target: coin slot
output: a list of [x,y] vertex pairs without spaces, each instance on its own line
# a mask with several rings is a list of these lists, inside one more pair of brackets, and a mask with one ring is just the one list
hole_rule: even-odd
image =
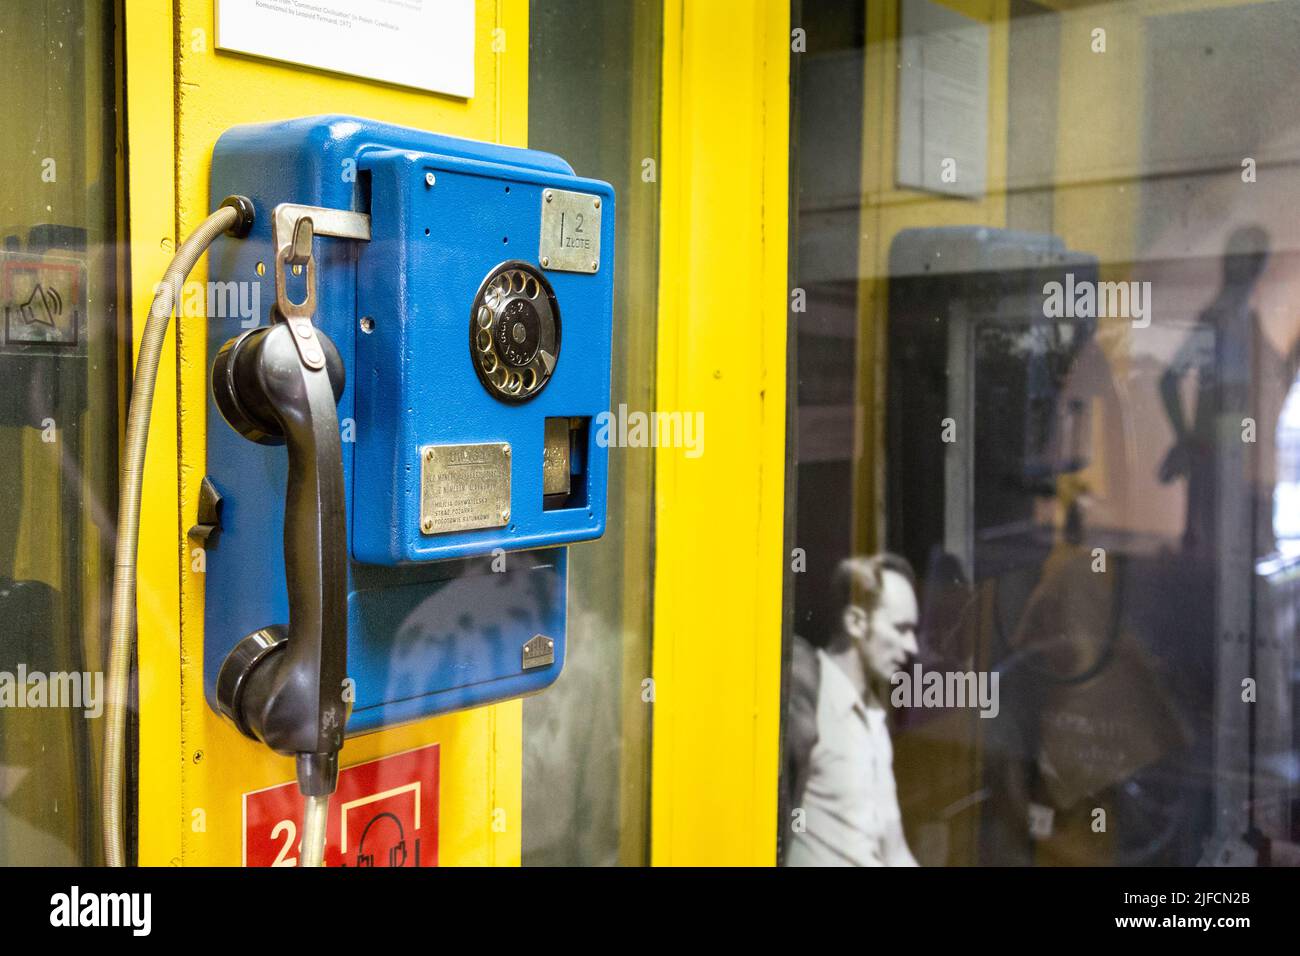
[[586,508],[588,503],[588,448],[590,419],[586,417],[560,417],[544,419],[543,481],[543,511]]

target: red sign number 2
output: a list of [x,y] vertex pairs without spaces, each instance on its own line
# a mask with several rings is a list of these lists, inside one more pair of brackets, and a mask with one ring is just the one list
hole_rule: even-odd
[[[338,787],[331,800],[325,856],[326,866],[393,867],[434,866],[438,863],[439,744],[433,744],[341,769]],[[247,866],[297,866],[302,799],[295,783],[286,784],[247,793],[243,797],[243,865]]]

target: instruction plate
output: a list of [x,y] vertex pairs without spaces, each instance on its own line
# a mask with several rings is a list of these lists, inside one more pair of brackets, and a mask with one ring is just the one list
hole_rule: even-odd
[[600,261],[601,197],[592,194],[548,188],[543,190],[539,260],[544,269],[588,273],[597,273]]
[[504,526],[509,521],[511,480],[511,446],[507,443],[484,443],[480,444],[432,445],[421,447],[421,532],[427,535]]

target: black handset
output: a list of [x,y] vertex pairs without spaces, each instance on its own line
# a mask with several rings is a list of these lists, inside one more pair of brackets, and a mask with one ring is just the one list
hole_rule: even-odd
[[242,435],[260,444],[287,444],[288,470],[283,544],[288,600],[288,625],[272,624],[244,637],[228,655],[219,672],[216,691],[220,709],[244,734],[263,742],[278,753],[296,756],[299,785],[305,796],[323,796],[333,792],[349,706],[345,701],[347,587],[345,502],[337,403],[344,389],[344,366],[335,345],[315,328],[315,342],[304,349],[294,336],[304,336],[302,324],[285,321],[278,315],[272,325],[251,330],[224,344],[215,359],[212,382],[214,398],[225,420]]

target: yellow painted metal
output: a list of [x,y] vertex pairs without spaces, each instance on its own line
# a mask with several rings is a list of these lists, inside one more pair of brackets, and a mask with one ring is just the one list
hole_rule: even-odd
[[655,865],[771,865],[775,860],[780,685],[787,306],[789,3],[779,0],[723,4],[665,0],[662,143],[658,171],[661,187],[661,222],[657,407],[705,414],[705,454],[690,460],[679,450],[659,448],[656,461],[656,553],[651,858]]
[[[524,145],[527,131],[528,0],[482,0],[477,4],[475,97],[464,101],[215,51],[212,0],[153,0],[129,0],[126,5],[134,313],[142,317],[165,256],[161,245],[191,231],[208,212],[209,157],[219,133],[236,124],[328,112],[350,113],[461,136]],[[141,723],[141,863],[238,864],[241,857],[241,793],[293,779],[292,763],[243,738],[213,714],[204,700],[202,667],[203,587],[201,563],[183,534],[196,515],[197,490],[205,469],[205,329],[202,319],[187,318],[178,327],[177,365],[165,364],[153,420],[142,539],[140,615]],[[435,741],[442,745],[440,860],[445,864],[518,864],[520,855],[522,721],[520,702],[510,702],[350,740],[343,753],[344,766]],[[192,278],[205,281],[205,265]]]
[[[171,328],[161,356],[143,489],[139,542],[137,603],[139,724],[138,858],[142,864],[178,864],[181,858],[180,673],[180,570],[178,488],[175,328]],[[128,205],[133,353],[137,352],[155,288],[175,250],[174,131],[172,0],[127,0],[125,11]]]

